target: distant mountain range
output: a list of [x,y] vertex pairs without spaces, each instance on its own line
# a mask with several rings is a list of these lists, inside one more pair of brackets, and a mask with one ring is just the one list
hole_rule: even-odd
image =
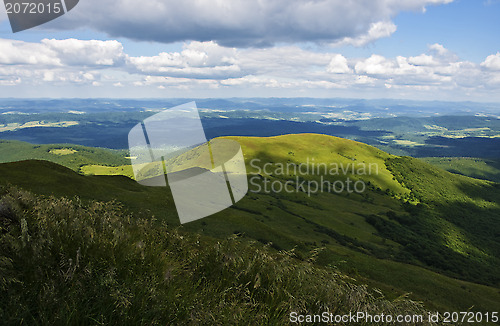
[[[223,136],[273,136],[296,133],[315,133],[336,136],[363,142],[377,147],[392,154],[419,157],[474,157],[495,159],[500,157],[500,111],[495,104],[428,102],[384,100],[308,99],[199,99],[197,102],[208,139]],[[184,103],[191,99],[159,100],[77,100],[14,100],[2,99],[0,103],[0,139],[18,140],[41,144],[67,143],[95,147],[127,149],[127,133],[136,124],[159,111]]]
[[319,98],[240,98],[212,99],[208,98],[146,99],[31,99],[1,98],[0,103],[0,113],[62,113],[75,112],[96,113],[104,111],[109,112],[117,112],[164,109],[196,100],[199,109],[224,110],[268,110],[274,112],[308,112],[351,111],[357,113],[368,113],[371,118],[403,116],[422,117],[440,115],[474,115],[478,114],[500,116],[500,103],[425,101],[386,99],[371,99]]

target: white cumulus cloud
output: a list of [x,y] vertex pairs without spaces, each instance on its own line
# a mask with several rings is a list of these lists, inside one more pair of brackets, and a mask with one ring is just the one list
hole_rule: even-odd
[[341,54],[338,54],[334,55],[329,64],[327,68],[327,71],[332,73],[341,74],[347,73],[351,72],[351,69],[349,68],[347,59],[342,55]]
[[289,43],[304,42],[334,43],[341,42],[361,46],[380,38],[389,36],[397,29],[391,19],[402,11],[424,11],[426,6],[445,4],[453,0],[359,0],[355,1],[333,0],[225,0],[210,1],[190,0],[177,1],[171,0],[154,0],[142,1],[120,0],[113,1],[88,0],[80,2],[78,6],[68,14],[46,25],[46,28],[72,28],[79,27],[92,28],[114,37],[125,37],[136,40],[161,42],[196,41],[214,41],[221,45],[241,47],[264,47],[283,42]]
[[364,60],[359,61],[355,66],[355,70],[357,74],[378,75],[386,75],[392,73],[394,70],[394,63],[390,60],[384,57],[379,55],[374,54],[368,58]]
[[498,52],[494,55],[491,55],[486,58],[484,62],[481,63],[481,66],[490,70],[500,70],[500,52]]
[[151,56],[132,56],[124,52],[122,43],[115,41],[51,40],[45,39],[39,42],[25,42],[0,39],[0,87],[17,89],[29,88],[33,85],[56,86],[75,85],[105,87],[126,92],[138,87],[144,90],[173,90],[179,95],[194,89],[198,92],[224,90],[230,94],[241,90],[245,95],[250,91],[278,92],[282,90],[299,94],[313,90],[377,91],[414,91],[436,94],[497,94],[500,86],[500,53],[490,55],[481,64],[459,59],[452,51],[439,44],[430,45],[428,52],[411,56],[386,57],[375,53],[363,58],[347,57],[339,53],[320,52],[293,46],[281,46],[270,48],[247,48],[243,49],[224,47],[212,41],[186,43],[181,51],[164,52]]
[[71,65],[113,66],[120,63],[124,60],[123,47],[120,42],[113,40],[107,41],[91,40],[87,41],[75,39],[58,40],[52,39],[45,39],[41,41],[41,45],[46,47],[50,51],[51,51],[65,63]]
[[363,34],[356,37],[346,37],[339,41],[332,44],[334,46],[352,45],[358,47],[363,46],[382,38],[390,37],[397,30],[397,26],[393,22],[389,21],[379,21],[381,22],[372,23],[369,29],[366,34]]

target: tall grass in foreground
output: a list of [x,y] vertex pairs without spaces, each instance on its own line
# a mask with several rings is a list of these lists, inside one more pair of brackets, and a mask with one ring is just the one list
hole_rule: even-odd
[[335,314],[363,311],[372,313],[410,314],[423,313],[422,305],[405,298],[390,301],[332,269],[322,268],[313,264],[314,252],[308,262],[295,259],[293,252],[279,252],[257,243],[242,242],[235,237],[220,242],[193,234],[185,234],[156,220],[137,219],[127,213],[119,204],[95,202],[85,204],[77,199],[39,197],[15,188],[0,188],[0,323],[10,325],[276,325],[289,324],[289,314],[293,311],[303,314],[313,314],[328,311]]

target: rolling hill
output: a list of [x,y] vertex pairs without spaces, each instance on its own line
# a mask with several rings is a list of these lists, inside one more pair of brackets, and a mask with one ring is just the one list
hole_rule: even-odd
[[[256,240],[277,250],[294,250],[295,258],[306,260],[309,252],[319,249],[315,264],[330,267],[352,276],[359,281],[381,289],[390,299],[411,291],[411,297],[422,301],[431,309],[461,311],[471,307],[475,310],[494,311],[500,299],[498,273],[499,263],[499,217],[500,189],[498,184],[449,173],[413,158],[394,156],[362,143],[323,135],[303,134],[265,138],[227,137],[238,141],[243,149],[252,192],[232,207],[209,217],[179,227],[183,232],[196,233],[218,239],[237,234],[243,242]],[[72,197],[77,196],[85,202],[114,200],[123,204],[126,209],[142,218],[154,218],[155,223],[166,223],[173,226],[179,225],[172,198],[168,188],[147,188],[124,176],[84,176],[64,167],[44,161],[23,161],[0,165],[0,184],[12,184],[37,194]],[[265,184],[283,185],[287,182],[313,184],[322,180],[346,182],[348,178],[366,184],[364,192],[303,191],[263,191]],[[300,167],[303,162],[315,163],[323,173],[303,173],[299,170],[277,171],[279,167]],[[377,167],[376,173],[365,173],[345,167],[372,165]],[[343,173],[332,173],[335,167]]]
[[77,172],[81,166],[90,165],[113,166],[129,164],[130,160],[126,158],[128,152],[124,150],[114,150],[102,148],[88,147],[79,145],[67,144],[36,145],[25,142],[12,140],[0,140],[0,163],[5,163],[26,160],[43,160],[53,162],[67,167]]
[[422,158],[422,160],[440,168],[456,174],[460,174],[479,179],[500,182],[500,159],[488,159],[465,157],[429,157],[427,158]]

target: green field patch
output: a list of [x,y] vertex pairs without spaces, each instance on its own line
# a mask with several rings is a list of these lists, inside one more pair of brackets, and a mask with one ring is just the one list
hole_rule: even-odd
[[80,168],[80,172],[86,175],[120,175],[128,177],[132,179],[134,178],[133,170],[131,165],[125,165],[113,167],[114,166],[91,165],[85,165]]
[[46,127],[57,128],[65,128],[79,125],[79,121],[61,121],[57,122],[37,121],[31,121],[24,123],[16,123],[0,124],[0,132],[16,131],[21,129],[41,127],[48,128]]
[[394,139],[393,142],[398,145],[411,147],[418,146],[425,146],[425,144],[420,143],[408,140],[400,140]]
[[69,148],[62,148],[60,149],[52,149],[48,152],[55,155],[65,156],[63,155],[70,155],[78,152],[77,150]]

